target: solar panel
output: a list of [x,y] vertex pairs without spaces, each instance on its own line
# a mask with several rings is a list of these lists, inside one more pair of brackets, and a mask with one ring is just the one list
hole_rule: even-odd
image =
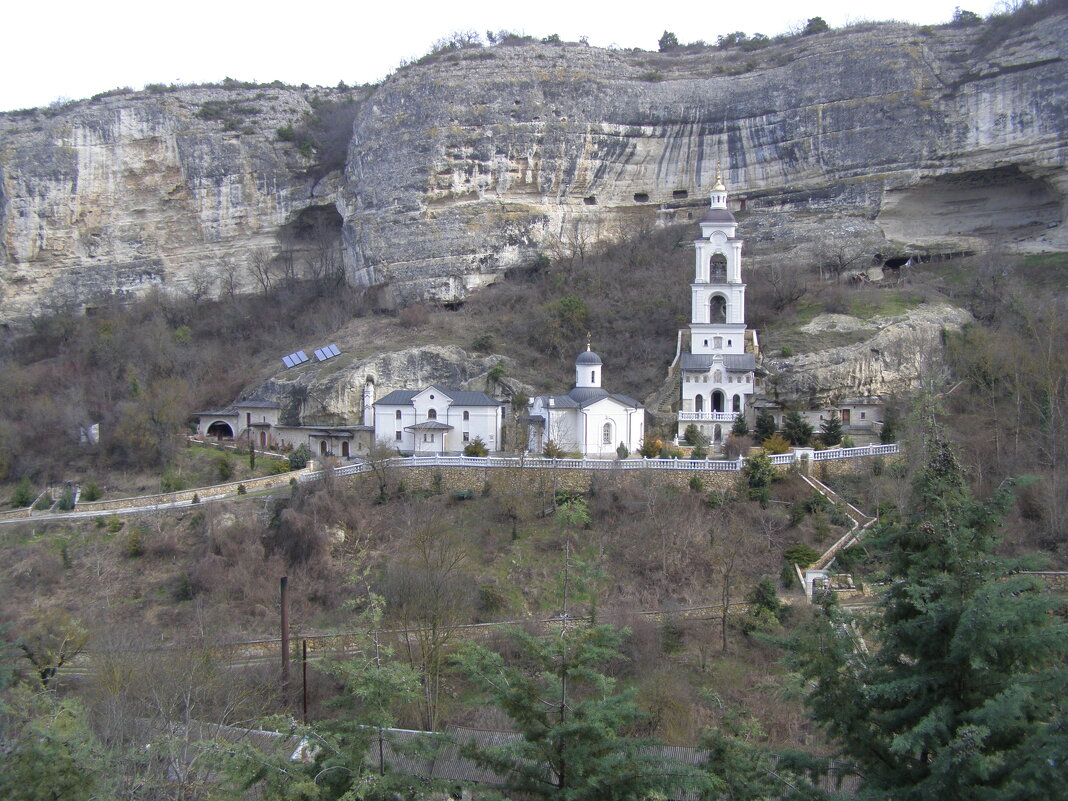
[[335,344],[330,344],[328,348],[332,356],[339,356],[340,352]]
[[299,358],[299,363],[303,363],[309,361],[309,358],[303,350],[299,350],[295,355]]
[[330,356],[325,355],[322,349],[317,349],[313,351],[316,358],[320,362],[327,360]]
[[283,362],[288,369],[294,366],[291,355],[288,355],[281,358]]

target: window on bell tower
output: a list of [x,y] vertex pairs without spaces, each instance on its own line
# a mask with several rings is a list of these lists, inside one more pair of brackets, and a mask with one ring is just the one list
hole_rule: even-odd
[[716,252],[711,258],[710,263],[710,282],[726,282],[727,260],[723,253]]

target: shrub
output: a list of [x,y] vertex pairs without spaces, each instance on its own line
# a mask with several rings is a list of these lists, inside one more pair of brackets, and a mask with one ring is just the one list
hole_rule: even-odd
[[755,424],[754,437],[756,441],[762,443],[776,433],[777,428],[774,417],[768,409],[762,409],[758,412]]
[[199,504],[201,501],[200,497],[198,493],[194,493],[194,494],[191,500],[191,504]]
[[732,434],[729,436],[724,444],[724,454],[727,459],[737,459],[738,457],[748,455],[753,442],[746,436],[736,436]]
[[247,494],[247,487],[242,483],[237,486],[237,495],[243,495]]
[[807,513],[812,514],[826,509],[831,506],[831,502],[820,492],[813,490],[805,500],[803,504],[804,508]]
[[118,532],[123,527],[124,523],[118,515],[112,514],[107,520],[107,529],[109,533],[114,534]]
[[629,450],[624,443],[621,442],[619,446],[616,448],[617,458],[623,460],[629,458],[630,453]]
[[35,510],[42,511],[50,509],[53,502],[49,494],[44,494],[34,503],[33,507]]
[[81,499],[85,502],[93,502],[99,500],[102,496],[102,492],[98,484],[95,480],[90,480],[82,487],[81,494]]
[[692,449],[690,459],[702,460],[708,458],[708,451],[705,445],[699,443]]
[[494,336],[488,332],[482,332],[474,337],[471,344],[471,349],[477,352],[484,353],[488,353],[492,351],[495,345]]
[[692,446],[707,445],[708,439],[695,424],[691,423],[686,427],[684,435],[685,442]]
[[161,479],[160,486],[161,492],[165,493],[181,491],[184,487],[184,482],[180,476],[170,470],[166,471]]
[[842,448],[851,448],[855,447],[855,443],[849,435],[843,435],[841,439],[840,444]]
[[218,456],[216,467],[217,467],[217,474],[220,482],[227,482],[234,476],[234,467],[233,460],[229,453],[223,453]]
[[747,437],[749,433],[748,425],[744,413],[739,412],[732,426],[730,433],[732,437]]
[[36,495],[31,485],[28,477],[23,477],[19,482],[15,489],[10,502],[13,507],[22,508],[29,506],[34,502]]
[[415,328],[425,325],[429,320],[429,313],[427,307],[421,304],[416,304],[405,308],[400,311],[398,316],[400,324],[405,328]]
[[843,435],[841,418],[836,413],[832,413],[830,417],[821,424],[821,437],[824,444],[828,446],[832,446],[839,445],[842,441]]
[[544,445],[543,454],[546,458],[555,459],[566,458],[566,452],[552,440],[548,440]]
[[663,459],[680,459],[684,457],[684,452],[680,449],[668,443],[663,443],[658,456]]
[[466,444],[463,451],[465,456],[478,457],[485,457],[489,453],[488,448],[481,438],[476,436],[473,440]]
[[135,526],[130,530],[122,547],[122,555],[127,558],[137,558],[141,556],[145,553],[145,534],[142,526]]
[[782,454],[790,452],[790,446],[780,433],[775,433],[761,443],[761,447],[769,454]]
[[805,27],[802,31],[802,36],[807,36],[824,32],[829,31],[830,27],[826,21],[821,17],[818,16],[808,19]]
[[500,382],[505,375],[505,367],[503,361],[498,361],[489,371],[487,377],[491,384],[496,384]]
[[788,358],[794,356],[794,351],[792,347],[788,346],[783,346],[780,351],[781,356],[784,358]]
[[642,445],[639,450],[639,455],[648,458],[657,458],[665,444],[660,439],[648,433],[643,440]]
[[680,45],[679,41],[676,35],[672,32],[665,30],[658,41],[658,48],[661,53],[670,51],[679,47]]
[[291,470],[301,470],[305,468],[310,460],[312,455],[309,447],[305,444],[301,444],[288,455],[289,466]]
[[786,439],[794,446],[803,447],[808,444],[813,432],[812,426],[803,419],[798,411],[794,410],[788,413],[784,420],[783,432]]
[[703,482],[699,474],[695,474],[690,477],[688,484],[691,491],[698,492],[703,492]]
[[275,459],[269,461],[268,475],[280,475],[289,472],[291,468],[287,460],[281,460]]
[[75,508],[75,494],[73,489],[68,486],[63,491],[56,505],[56,509],[59,511],[69,511]]
[[795,564],[804,569],[818,560],[819,556],[818,552],[806,545],[798,544],[788,547],[784,554],[784,559],[790,564]]
[[765,501],[768,495],[767,491],[771,484],[777,477],[777,472],[769,457],[766,453],[759,453],[746,458],[742,473],[751,499]]

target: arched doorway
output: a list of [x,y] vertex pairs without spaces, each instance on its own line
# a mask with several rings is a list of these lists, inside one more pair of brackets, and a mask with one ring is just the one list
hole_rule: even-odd
[[320,450],[320,455],[324,456],[327,455],[328,449],[326,440],[321,440],[320,445],[319,452]]
[[350,448],[348,440],[341,442],[341,453],[343,458],[348,458],[350,455]]
[[219,439],[233,439],[233,429],[228,423],[221,421],[215,421],[207,428],[207,435]]
[[714,425],[714,430],[713,441],[716,443],[720,443],[722,440],[722,427],[718,424]]
[[696,412],[704,412],[704,399],[702,395],[697,394],[694,400],[694,408]]
[[724,392],[717,390],[712,393],[712,411],[717,412],[724,412]]
[[259,436],[260,442],[260,446],[261,450],[265,450],[267,443],[267,436],[266,431],[261,430]]
[[713,324],[722,323],[726,323],[726,299],[720,295],[714,295],[710,301],[710,313],[709,322]]

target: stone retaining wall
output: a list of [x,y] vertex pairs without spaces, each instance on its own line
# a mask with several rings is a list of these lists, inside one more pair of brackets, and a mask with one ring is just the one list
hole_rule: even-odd
[[193,488],[175,492],[153,495],[84,503],[79,503],[73,511],[80,513],[97,512],[105,512],[144,506],[161,506],[193,501],[194,494],[202,497],[238,494],[238,488],[241,484],[249,492],[289,485],[290,481],[300,475],[301,471],[293,471],[287,473],[250,479],[205,487]]

